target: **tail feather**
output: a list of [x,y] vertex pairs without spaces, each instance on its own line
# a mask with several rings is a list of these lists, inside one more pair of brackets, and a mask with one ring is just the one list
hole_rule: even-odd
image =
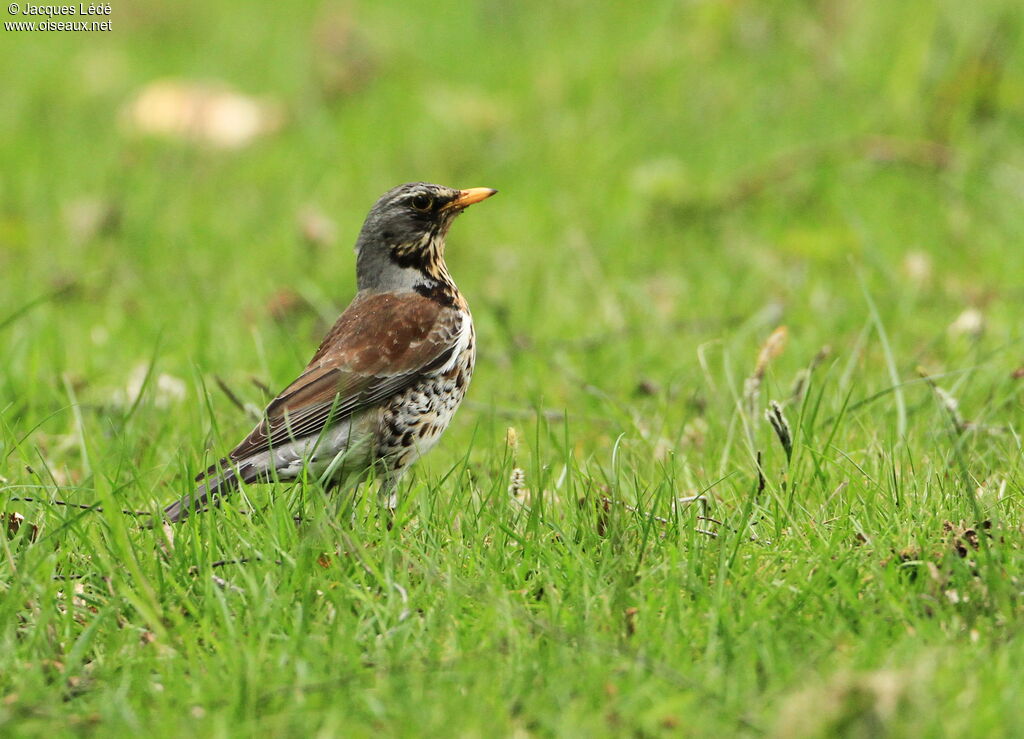
[[214,466],[196,478],[199,483],[194,492],[165,507],[163,512],[165,520],[174,523],[182,521],[193,512],[197,513],[201,512],[207,508],[213,496],[223,495],[237,488],[240,481],[239,475],[235,468],[229,466],[228,460],[222,460],[218,465]]

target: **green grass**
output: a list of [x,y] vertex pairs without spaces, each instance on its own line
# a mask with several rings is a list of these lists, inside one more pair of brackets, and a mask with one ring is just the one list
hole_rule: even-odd
[[[0,538],[0,734],[205,735],[1024,735],[1019,689],[1024,673],[1024,534],[1022,530],[1024,367],[1024,17],[1017,2],[851,2],[627,4],[442,2],[293,7],[285,3],[115,3],[110,34],[1,32],[0,194],[0,511],[25,515],[20,533]],[[250,377],[276,390],[293,378],[354,289],[352,242],[367,208],[389,186],[416,179],[502,191],[461,218],[449,239],[449,265],[475,312],[481,356],[467,401],[439,447],[406,479],[396,527],[388,531],[367,494],[351,509],[311,485],[256,487],[174,530],[173,545],[116,509],[153,509],[189,491],[192,476],[249,430],[252,421],[217,388],[217,376],[246,404],[266,402]],[[232,153],[130,134],[118,124],[120,107],[150,80],[212,78],[280,102],[288,116],[281,131]],[[354,57],[373,60],[354,91],[328,95],[323,74]],[[347,11],[364,45],[333,59],[323,39]],[[310,244],[298,224],[310,206],[336,221],[337,237]],[[794,440],[789,459],[763,415],[771,400],[782,401]],[[748,382],[768,335],[784,324],[789,342],[767,359],[756,398]],[[16,495],[104,505],[103,514],[8,500]],[[674,499],[701,492],[709,496],[708,521]],[[949,330],[968,308],[984,317],[981,332]],[[827,347],[798,397],[792,382]],[[137,402],[125,391],[134,373],[147,378]],[[116,215],[91,224],[80,214],[96,206]],[[528,491],[510,496],[514,467]],[[935,384],[960,404],[954,417]]]

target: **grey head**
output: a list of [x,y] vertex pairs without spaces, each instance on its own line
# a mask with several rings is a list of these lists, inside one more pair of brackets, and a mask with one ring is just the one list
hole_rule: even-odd
[[488,188],[456,189],[439,185],[419,182],[406,184],[394,188],[382,195],[371,209],[363,225],[356,244],[358,290],[382,291],[421,290],[424,285],[430,287],[440,284],[454,287],[444,262],[445,237],[453,221],[465,208],[494,194],[496,190]]

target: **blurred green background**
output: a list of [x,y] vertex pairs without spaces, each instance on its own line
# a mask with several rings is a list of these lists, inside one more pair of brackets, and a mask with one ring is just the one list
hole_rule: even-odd
[[[16,279],[3,293],[9,309],[55,285],[74,284],[73,303],[35,311],[20,328],[60,324],[66,340],[40,348],[27,329],[5,336],[9,358],[116,384],[124,365],[148,357],[156,334],[167,348],[160,360],[178,372],[259,366],[251,329],[279,348],[263,359],[279,383],[308,352],[310,335],[267,326],[264,305],[281,287],[297,291],[329,319],[353,292],[352,242],[368,206],[384,189],[411,179],[497,187],[503,196],[460,221],[449,250],[452,267],[485,329],[484,359],[511,353],[507,331],[541,343],[622,333],[612,355],[574,368],[608,390],[629,384],[647,335],[656,342],[643,356],[644,372],[665,377],[693,348],[772,304],[781,307],[794,334],[830,338],[862,323],[864,304],[850,265],[861,265],[882,301],[900,301],[914,320],[929,321],[933,338],[967,305],[984,305],[994,331],[1011,332],[1021,278],[1024,79],[1017,3],[836,3],[653,3],[642,8],[566,3],[299,4],[141,3],[113,7],[111,33],[4,33],[2,269]],[[132,134],[123,126],[126,107],[147,84],[166,78],[219,82],[277,105],[285,118],[279,130],[235,151]],[[475,398],[562,396],[558,379],[530,365],[517,372],[481,372]],[[303,241],[301,220],[309,208],[334,222],[330,236],[311,246]],[[927,290],[908,282],[906,255],[923,258]],[[96,325],[111,339],[99,346],[92,335]]]
[[[1014,568],[992,570],[1006,597],[941,616],[944,600],[907,615],[927,585],[873,575],[912,540],[927,552],[946,518],[1000,516],[1019,536],[1024,358],[1024,11],[1018,1],[594,2],[114,2],[109,33],[0,32],[0,474],[10,493],[46,471],[45,493],[143,508],[182,495],[195,472],[249,429],[250,420],[215,386],[217,376],[247,405],[263,406],[262,383],[274,392],[293,378],[354,290],[353,242],[370,204],[390,186],[416,180],[501,191],[460,218],[448,241],[448,263],[478,322],[480,358],[469,398],[447,436],[409,483],[415,505],[428,506],[426,488],[454,496],[504,488],[513,460],[539,488],[568,468],[570,487],[623,475],[635,504],[651,489],[668,498],[718,484],[716,515],[733,523],[746,514],[757,449],[776,472],[785,462],[758,407],[749,419],[737,410],[743,385],[769,332],[787,326],[789,346],[770,363],[759,402],[787,395],[794,375],[827,345],[817,417],[845,419],[830,430],[796,421],[808,450],[769,482],[769,504],[753,514],[780,548],[736,560],[745,527],[709,562],[745,563],[743,572],[702,573],[689,542],[659,553],[646,586],[623,574],[615,595],[568,593],[590,575],[560,566],[566,610],[617,624],[634,597],[650,608],[681,587],[678,621],[652,619],[640,653],[667,661],[693,681],[672,697],[645,681],[640,657],[573,646],[498,663],[519,681],[491,695],[480,678],[492,657],[453,658],[451,694],[435,695],[428,677],[390,684],[407,709],[354,709],[341,697],[327,720],[277,718],[279,731],[387,730],[536,731],[674,732],[681,715],[694,717],[693,732],[940,731],[928,712],[959,696],[967,707],[960,726],[1002,730],[1011,698],[1004,690],[1024,659],[1013,618],[1020,615]],[[1016,645],[988,677],[995,683],[965,693],[932,670],[919,680],[937,691],[905,716],[871,703],[872,680],[817,697],[816,685],[843,671],[885,667],[893,649],[917,682],[922,658],[903,617],[931,639],[921,649],[957,649],[958,670],[981,672],[989,657],[972,652],[978,625]],[[0,722],[43,732],[79,709],[18,712],[17,705],[46,703],[63,682],[16,677],[17,666],[49,660],[42,619],[5,631],[8,705]],[[6,548],[8,620],[17,622],[15,602],[56,597],[46,577],[70,552],[40,555],[34,570]],[[111,688],[84,699],[122,730],[138,725],[133,712],[175,701]],[[946,443],[947,414],[920,373],[942,376],[974,428],[995,429]],[[216,662],[162,633],[180,677],[200,670],[251,676],[252,665]],[[151,551],[140,570],[161,584],[151,606],[172,612],[179,596]],[[211,711],[223,733],[264,704],[248,694]],[[534,614],[546,606],[514,600],[528,584],[495,578],[491,597]],[[734,612],[720,582],[753,587],[751,613]],[[117,547],[92,534],[92,567],[115,567]],[[822,624],[814,637],[772,622],[782,612]],[[817,599],[841,581],[866,610]],[[853,576],[815,575],[817,561],[860,562]],[[835,707],[830,724],[806,724],[801,702]],[[506,425],[530,439],[516,461],[506,451]],[[482,552],[505,525],[494,523],[465,545]],[[112,625],[90,633],[111,655],[119,639]],[[129,580],[114,588],[147,621]],[[669,577],[677,557],[691,568],[685,588]],[[476,488],[442,476],[462,462]],[[838,528],[827,542],[805,534],[826,522]],[[459,694],[483,707],[454,718]],[[503,577],[548,577],[543,563]],[[86,625],[64,619],[65,640],[77,639]],[[810,479],[795,507],[791,495],[802,469]],[[417,659],[408,643],[392,657],[405,665]],[[632,686],[632,699],[617,698],[616,675]],[[472,603],[465,621],[492,624]],[[332,666],[312,660],[311,680]]]

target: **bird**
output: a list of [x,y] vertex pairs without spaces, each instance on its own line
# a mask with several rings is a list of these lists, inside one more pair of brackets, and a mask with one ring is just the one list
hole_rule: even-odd
[[376,469],[380,476],[379,502],[390,512],[397,508],[397,485],[405,470],[438,442],[464,397],[475,367],[476,339],[470,308],[449,272],[445,260],[445,240],[454,219],[468,207],[496,194],[492,188],[457,189],[418,181],[396,187],[381,196],[368,213],[355,244],[357,293],[317,348],[303,372],[268,404],[258,425],[227,456],[197,476],[194,491],[163,509],[163,520],[175,523],[206,509],[241,484],[294,480],[305,474],[316,477],[328,488],[343,485],[353,477],[365,479]]

